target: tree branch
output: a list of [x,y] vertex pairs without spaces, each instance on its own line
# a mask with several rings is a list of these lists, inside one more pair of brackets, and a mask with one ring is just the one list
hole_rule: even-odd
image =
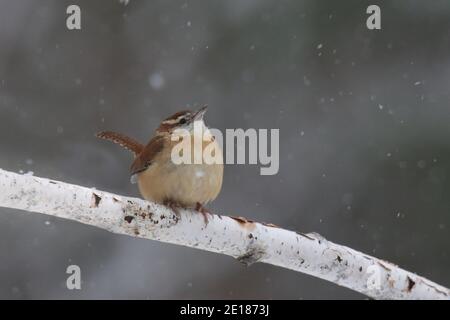
[[305,273],[341,285],[376,299],[450,299],[450,293],[448,289],[390,263],[364,254],[347,247],[335,244],[314,233],[304,234],[282,229],[272,225],[254,222],[246,219],[215,215],[210,215],[207,225],[199,212],[181,209],[179,217],[167,207],[135,198],[125,197],[93,189],[37,177],[17,174],[0,169],[0,206],[45,214],[76,221],[120,234],[171,243],[200,249],[232,256],[247,265],[257,262],[262,262]]

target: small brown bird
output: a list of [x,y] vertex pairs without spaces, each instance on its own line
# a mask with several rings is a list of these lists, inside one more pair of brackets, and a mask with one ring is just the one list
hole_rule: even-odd
[[[203,119],[207,106],[196,111],[180,111],[162,121],[156,131],[155,135],[145,146],[131,138],[118,133],[107,131],[98,133],[97,137],[115,142],[134,153],[135,159],[131,166],[131,182],[137,181],[141,195],[147,200],[168,205],[178,214],[177,207],[194,208],[202,213],[207,223],[207,211],[204,206],[217,197],[221,189],[223,176],[223,161],[208,164],[203,161],[199,164],[192,162],[188,164],[175,164],[172,160],[172,149],[179,142],[173,141],[172,136],[179,129],[183,129],[190,134],[192,150],[191,157],[197,148],[201,146],[203,150],[212,143],[215,151],[221,153],[217,155],[222,161],[223,157],[220,147],[205,125]],[[194,122],[202,127],[202,136],[198,138],[198,130],[194,130]],[[201,144],[193,143],[194,139],[200,139]]]

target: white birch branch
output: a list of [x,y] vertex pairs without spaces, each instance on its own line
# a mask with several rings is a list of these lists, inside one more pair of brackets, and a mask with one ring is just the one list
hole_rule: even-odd
[[248,265],[257,262],[262,262],[305,273],[341,285],[376,299],[450,299],[450,290],[417,275],[406,271],[393,264],[364,254],[350,248],[333,243],[314,233],[304,234],[286,230],[271,225],[249,221],[248,219],[214,215],[209,216],[209,222],[205,225],[203,216],[195,211],[181,209],[179,217],[167,207],[135,198],[120,196],[97,190],[38,177],[17,174],[0,169],[0,207],[12,208],[45,214],[76,221],[120,234],[171,243],[229,255]]

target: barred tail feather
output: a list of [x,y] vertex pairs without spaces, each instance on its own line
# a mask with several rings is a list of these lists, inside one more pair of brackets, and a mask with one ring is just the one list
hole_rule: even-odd
[[144,146],[135,140],[129,137],[122,134],[110,131],[104,131],[96,134],[96,137],[103,139],[108,140],[120,145],[121,146],[137,155],[141,153],[144,147]]

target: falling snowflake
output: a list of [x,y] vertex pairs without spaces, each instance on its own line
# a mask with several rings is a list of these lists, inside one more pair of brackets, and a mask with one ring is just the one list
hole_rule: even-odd
[[154,73],[150,75],[149,79],[149,83],[151,87],[155,90],[160,90],[163,88],[165,84],[165,80],[163,76],[159,73]]

